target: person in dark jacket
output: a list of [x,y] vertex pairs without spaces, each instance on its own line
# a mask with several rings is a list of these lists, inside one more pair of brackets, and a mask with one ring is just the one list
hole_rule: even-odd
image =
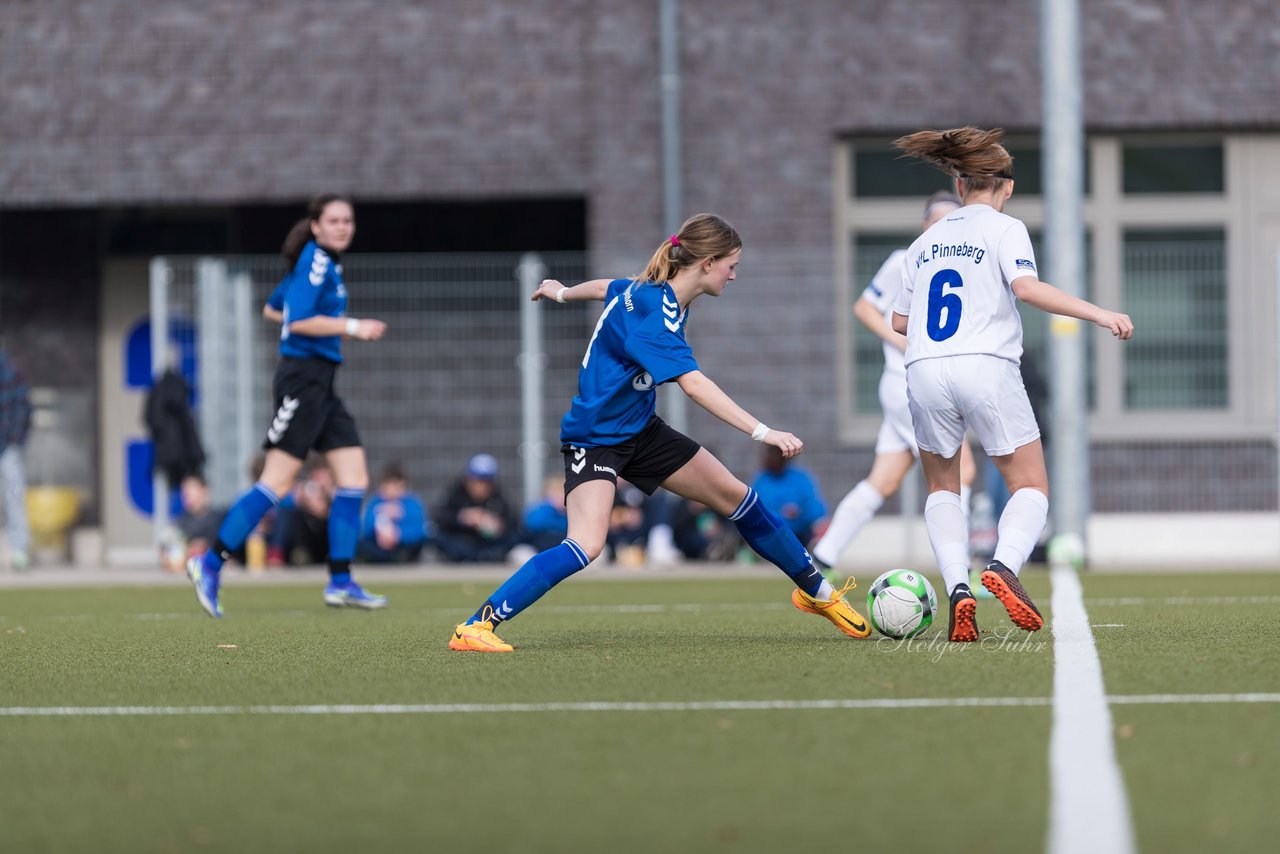
[[436,545],[446,560],[453,562],[503,562],[513,547],[519,543],[519,533],[515,513],[504,497],[497,483],[498,462],[491,454],[480,453],[470,458],[464,473],[449,489],[438,514],[439,528]]
[[23,452],[31,422],[31,411],[28,386],[22,374],[13,364],[4,351],[0,349],[0,484],[2,484],[5,525],[8,540],[9,564],[15,570],[27,569],[29,562],[29,545],[30,537],[25,502],[26,482]]
[[145,405],[145,421],[154,445],[154,470],[164,473],[170,489],[177,489],[188,475],[202,475],[205,456],[189,404],[190,389],[184,378],[170,367],[156,381],[147,397]]

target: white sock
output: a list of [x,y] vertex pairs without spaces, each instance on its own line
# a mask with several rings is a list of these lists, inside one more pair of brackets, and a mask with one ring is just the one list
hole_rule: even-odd
[[834,566],[849,543],[883,505],[884,499],[876,489],[863,479],[838,504],[825,534],[813,548],[813,555],[829,566]]
[[963,511],[959,494],[946,491],[932,492],[925,503],[924,519],[938,566],[942,574],[948,597],[957,584],[969,582],[969,557],[967,520]]
[[972,487],[961,484],[959,495],[962,509],[967,521],[970,517],[971,505]]
[[830,601],[834,594],[834,587],[830,582],[824,579],[814,598],[820,601]]
[[1048,499],[1044,493],[1032,488],[1021,488],[1011,496],[998,522],[998,539],[993,559],[1001,562],[1017,576],[1035,546],[1047,523]]

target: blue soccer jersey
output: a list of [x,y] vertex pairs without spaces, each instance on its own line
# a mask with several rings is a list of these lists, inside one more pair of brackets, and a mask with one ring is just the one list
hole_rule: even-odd
[[266,301],[266,305],[276,311],[283,312],[286,293],[288,289],[288,285],[292,276],[291,273],[284,277],[271,294]]
[[288,324],[316,316],[342,317],[346,314],[347,292],[343,282],[341,264],[313,241],[308,241],[287,280],[285,291],[280,350],[281,356],[300,358],[318,358],[337,363],[342,363],[341,336],[310,336],[291,333]]
[[612,280],[606,291],[605,305],[581,362],[578,393],[561,424],[561,443],[584,447],[617,445],[637,435],[655,413],[657,386],[699,368],[684,335],[689,310],[681,311],[673,289],[666,283],[639,283],[629,279]]

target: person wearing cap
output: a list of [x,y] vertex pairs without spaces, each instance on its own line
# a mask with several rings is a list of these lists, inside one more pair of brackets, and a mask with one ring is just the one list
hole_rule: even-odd
[[440,531],[435,544],[446,561],[463,563],[502,562],[519,542],[517,519],[513,509],[504,497],[498,484],[499,464],[493,454],[477,453],[468,460],[463,475],[450,486],[438,513]]

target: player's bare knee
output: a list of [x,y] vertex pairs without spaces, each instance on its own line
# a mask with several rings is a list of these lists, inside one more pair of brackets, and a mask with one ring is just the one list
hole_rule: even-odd
[[570,537],[586,554],[590,562],[593,561],[600,556],[604,548],[605,540],[604,536],[594,537],[574,537]]

